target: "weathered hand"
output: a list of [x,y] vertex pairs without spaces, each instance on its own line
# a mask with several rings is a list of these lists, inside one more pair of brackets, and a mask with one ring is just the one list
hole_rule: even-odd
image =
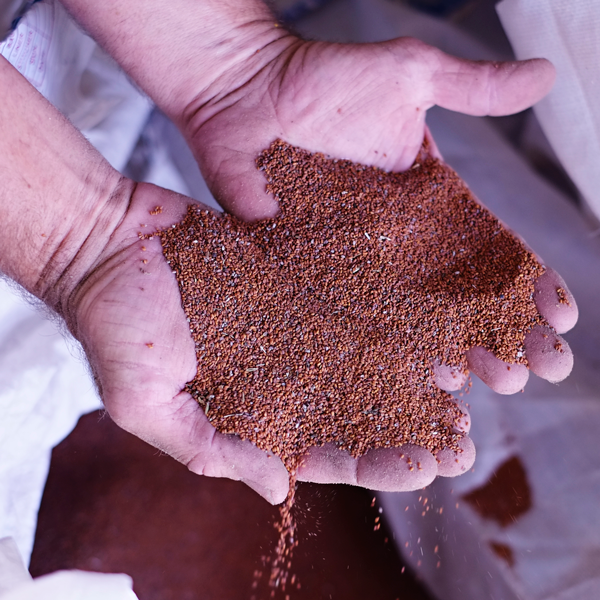
[[[277,27],[271,14],[259,0],[229,2],[173,0],[169,3],[150,0],[145,10],[121,0],[92,4],[84,0],[63,0],[71,12],[184,132],[214,195],[228,211],[248,221],[277,214],[277,204],[265,192],[265,182],[255,167],[255,157],[277,137],[304,148],[392,170],[408,168],[426,135],[425,111],[434,104],[475,115],[501,115],[527,108],[550,89],[555,73],[548,61],[497,64],[462,61],[410,38],[363,46],[304,42]],[[271,461],[243,449],[232,467],[237,441],[214,434],[191,399],[178,391],[194,372],[193,348],[179,304],[176,285],[156,246],[150,264],[157,266],[157,298],[130,284],[140,278],[150,281],[152,276],[139,273],[138,216],[122,222],[117,238],[123,246],[83,287],[81,299],[81,336],[95,366],[110,411],[123,426],[156,443],[199,472],[245,479],[273,500],[281,500],[287,486],[283,469],[260,470]],[[337,450],[324,448],[314,450],[300,475],[315,481],[342,481],[382,489],[412,489],[426,485],[437,473],[450,475],[470,466],[474,453],[467,448],[456,464],[453,456],[441,457],[440,465],[424,449],[407,449],[423,469],[408,471],[398,460],[399,450],[376,450],[357,461]],[[557,305],[556,287],[551,275],[537,299],[540,310],[552,324],[551,311],[567,330],[577,317],[574,303]],[[160,343],[145,337],[151,333],[164,334],[165,349],[175,347],[175,340],[189,340],[185,360],[174,360],[175,352],[164,360],[176,370],[160,372],[158,358],[141,357],[146,343]],[[516,373],[475,350],[470,365],[495,389],[500,389]],[[539,373],[551,380],[560,372],[552,350],[536,335],[528,348]],[[438,378],[441,387],[451,387],[454,380],[443,367]],[[144,380],[152,380],[163,392],[156,397]],[[129,324],[135,324],[136,336],[118,332]],[[182,211],[168,209],[163,218],[176,219]],[[138,206],[151,207],[136,199],[129,212]],[[125,360],[119,365],[114,361],[113,352]],[[133,393],[137,402],[127,400]]]
[[[505,63],[475,62],[454,58],[415,39],[404,38],[376,44],[348,45],[301,41],[289,35],[281,52],[254,72],[250,63],[248,71],[240,70],[239,83],[227,80],[228,87],[200,106],[189,103],[182,126],[211,190],[227,210],[247,221],[277,214],[276,200],[265,192],[265,180],[255,167],[256,156],[277,137],[306,149],[390,170],[405,170],[413,163],[426,135],[430,140],[433,153],[438,153],[425,125],[426,110],[434,105],[474,115],[503,115],[521,110],[536,102],[550,89],[554,79],[554,68],[545,60]],[[572,356],[565,340],[537,329],[528,336],[526,344],[531,370],[549,381],[561,381],[571,370]],[[568,331],[577,321],[577,308],[562,279],[550,269],[538,282],[536,299],[541,312],[559,334]],[[510,368],[482,348],[473,348],[468,355],[469,368],[499,393],[515,393],[525,385],[529,372],[523,364]],[[448,367],[439,366],[437,383],[449,392],[464,385],[465,376]],[[564,288],[567,302],[559,303],[557,288]],[[560,343],[561,351],[553,349]]]
[[[185,132],[213,192],[228,211],[249,220],[277,214],[277,204],[265,191],[265,181],[255,165],[256,156],[278,136],[308,149],[392,169],[405,169],[411,164],[423,141],[426,109],[435,103],[476,114],[500,114],[524,108],[544,93],[554,77],[552,69],[545,61],[499,66],[458,61],[412,39],[369,46],[343,46],[291,41],[284,52],[256,73],[245,73],[243,83],[224,92],[198,110],[190,103]],[[272,502],[282,501],[287,489],[287,474],[278,458],[271,457],[238,438],[217,434],[200,408],[182,388],[194,376],[196,367],[194,347],[181,306],[176,281],[163,257],[158,238],[142,240],[137,236],[180,220],[187,200],[151,186],[138,186],[126,217],[113,235],[101,261],[74,298],[76,335],[82,340],[109,411],[117,423],[188,465],[194,472],[243,480]],[[446,450],[436,458],[420,447],[374,450],[357,460],[334,447],[315,448],[299,471],[299,478],[315,481],[352,483],[375,489],[406,490],[425,486],[438,474],[455,475],[470,467],[475,453],[467,436],[462,441],[464,452],[457,457]],[[469,365],[495,389],[514,392],[515,383],[521,388],[523,371],[495,365],[495,357],[472,350]],[[558,371],[554,352],[539,351],[546,378],[553,379]],[[454,388],[462,377],[448,378],[448,369],[439,368],[439,387]],[[558,316],[568,312],[566,322],[576,314],[567,304],[559,306]],[[544,287],[546,298],[556,284],[549,275],[550,284]],[[154,206],[164,206],[161,215],[149,215]],[[550,318],[550,304],[542,311]],[[407,457],[420,468],[410,468]],[[461,428],[468,431],[468,417]]]
[[228,78],[223,88],[213,92],[209,101],[203,93],[189,103],[179,121],[212,192],[226,210],[248,221],[275,215],[278,209],[274,199],[265,193],[265,182],[255,167],[255,158],[277,138],[308,150],[396,171],[406,170],[413,162],[424,140],[426,110],[435,105],[473,115],[505,115],[527,108],[546,94],[554,81],[554,68],[545,60],[505,63],[475,62],[454,58],[411,37],[374,44],[348,45],[305,41],[290,36],[278,41],[279,51],[267,61],[258,62],[252,57],[246,69],[238,67],[236,81]]
[[[106,408],[117,424],[187,465],[193,472],[244,481],[271,502],[280,502],[285,496],[288,484],[287,473],[280,460],[233,436],[221,435],[211,426],[200,407],[183,389],[196,373],[196,360],[193,342],[182,306],[176,280],[162,253],[160,239],[156,236],[141,240],[139,234],[152,233],[179,221],[192,200],[147,184],[139,184],[132,195],[128,210],[93,267],[71,297],[66,311],[69,328],[82,343]],[[158,206],[162,207],[161,212],[153,210]]]

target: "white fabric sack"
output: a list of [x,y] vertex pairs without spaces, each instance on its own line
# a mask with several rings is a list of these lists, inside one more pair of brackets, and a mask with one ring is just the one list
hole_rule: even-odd
[[[81,356],[80,346],[69,336],[63,337],[56,324],[26,301],[19,292],[0,281],[0,537],[13,536],[24,560],[28,564],[33,542],[39,505],[49,466],[51,450],[72,430],[80,416],[102,406]],[[0,51],[31,83],[78,127],[115,168],[123,170],[153,107],[149,100],[134,87],[114,62],[101,51],[96,44],[75,25],[61,5],[53,0],[46,0],[35,5],[20,22],[18,27],[0,46]]]
[[152,108],[152,104],[147,97],[137,90],[112,59],[101,50],[93,40],[80,30],[57,0],[45,0],[34,5],[20,22],[17,28],[0,46],[0,53],[79,129],[118,171],[122,171],[128,160]]
[[536,105],[535,112],[545,133],[561,163],[574,182],[593,213],[600,219],[600,101],[600,3],[596,0],[504,0],[497,5],[497,11],[517,57],[523,59],[542,57],[548,59],[555,65],[557,72],[556,84],[548,96]]
[[81,414],[100,408],[101,404],[85,365],[79,358],[80,352],[75,342],[68,344],[56,325],[14,291],[4,282],[0,282],[0,537],[9,536],[14,537],[24,559],[28,562],[32,547],[39,505],[48,470],[51,450],[72,430]]
[[32,580],[22,561],[15,543],[11,538],[0,539],[0,600],[136,600],[136,596],[132,589],[132,581],[129,576],[122,574],[111,574],[77,571],[60,571]]

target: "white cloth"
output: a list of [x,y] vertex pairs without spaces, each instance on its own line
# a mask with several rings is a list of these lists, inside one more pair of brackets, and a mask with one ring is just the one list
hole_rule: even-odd
[[86,368],[79,358],[79,350],[74,341],[68,344],[54,323],[27,302],[4,282],[0,281],[0,529],[0,537],[10,536],[14,537],[24,559],[28,561],[32,548],[39,504],[47,475],[51,451],[74,427],[80,415],[100,407],[100,402]]
[[12,538],[2,538],[0,542],[0,600],[136,600],[137,598],[132,589],[132,581],[129,576],[122,574],[110,574],[76,571],[59,571],[33,580],[25,568],[17,548]]
[[600,101],[600,3],[596,0],[504,0],[497,5],[497,11],[517,57],[521,59],[541,57],[549,59],[556,67],[557,79],[553,91],[535,107],[536,115],[556,154],[596,217],[600,220]]
[[24,565],[17,546],[13,539],[9,537],[0,538],[0,598],[8,591],[21,585],[30,582],[32,578]]
[[29,583],[23,584],[0,596],[0,600],[53,600],[57,599],[64,600],[137,600],[136,596],[132,589],[132,579],[126,574],[106,574],[73,570],[71,571],[60,571],[34,579]]
[[17,28],[0,46],[0,53],[79,129],[118,171],[122,171],[128,160],[152,108],[152,103],[127,78],[113,60],[104,53],[90,37],[83,33],[70,17],[60,3],[55,0],[45,0],[34,5],[20,22]]

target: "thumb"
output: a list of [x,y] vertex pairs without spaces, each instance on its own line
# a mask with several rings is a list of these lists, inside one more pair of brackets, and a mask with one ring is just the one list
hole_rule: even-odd
[[214,168],[214,158],[210,157],[203,162],[203,172],[208,174],[206,181],[215,198],[224,209],[229,213],[244,221],[250,222],[275,217],[279,212],[279,206],[275,197],[267,191],[267,181],[263,173],[257,169],[256,162],[260,149],[268,148],[275,138],[269,139],[260,140],[262,146],[251,145],[247,148],[232,150],[222,146],[219,150],[219,160],[218,169]]
[[502,62],[472,61],[456,58],[436,50],[437,60],[430,75],[432,103],[447,109],[476,116],[498,116],[512,114],[530,107],[544,97],[553,86],[556,74],[554,66],[545,59],[533,59],[525,61]]

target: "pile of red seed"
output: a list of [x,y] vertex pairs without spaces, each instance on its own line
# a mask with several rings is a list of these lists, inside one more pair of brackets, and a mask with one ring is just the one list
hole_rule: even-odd
[[191,205],[183,222],[160,234],[165,255],[177,277],[184,307],[196,345],[198,373],[187,387],[218,431],[235,434],[279,456],[291,472],[309,447],[332,442],[358,457],[372,448],[417,444],[435,453],[446,447],[457,449],[456,420],[462,415],[449,395],[435,387],[432,371],[434,360],[465,368],[465,351],[474,346],[483,346],[507,362],[525,363],[523,340],[533,325],[542,322],[533,300],[534,280],[544,271],[533,255],[478,202],[455,173],[440,161],[424,156],[406,173],[391,173],[341,160],[334,160],[276,141],[257,161],[282,209],[279,217],[250,224]]

